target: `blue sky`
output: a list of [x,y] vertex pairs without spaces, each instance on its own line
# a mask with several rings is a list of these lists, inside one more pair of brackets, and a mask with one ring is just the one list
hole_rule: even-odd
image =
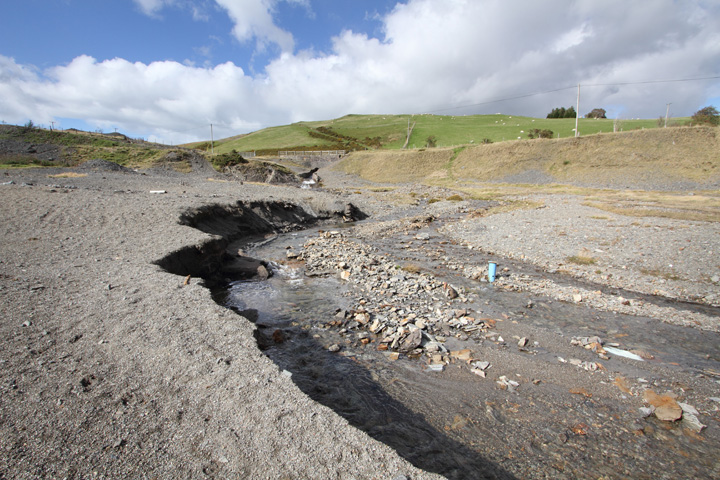
[[502,0],[307,0],[11,0],[4,4],[0,22],[0,120],[21,125],[29,120],[37,124],[121,132],[170,144],[208,138],[210,122],[218,138],[297,121],[329,119],[352,113],[510,114],[543,117],[554,107],[575,105],[577,83],[581,84],[581,114],[600,106],[615,118],[656,118],[664,115],[668,102],[672,116],[687,116],[706,105],[720,105],[720,2],[700,0],[633,2],[622,0],[559,0],[506,2]]

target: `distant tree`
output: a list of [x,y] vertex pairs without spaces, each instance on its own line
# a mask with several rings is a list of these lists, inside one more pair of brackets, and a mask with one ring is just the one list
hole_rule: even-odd
[[692,125],[698,125],[703,124],[716,126],[720,124],[720,112],[713,106],[708,106],[699,110],[692,115]]
[[585,115],[585,118],[603,119],[607,118],[606,115],[606,110],[601,108],[595,108],[590,112]]
[[564,118],[566,110],[563,106],[558,108],[553,108],[551,112],[548,114],[546,118],[551,119],[560,118]]
[[555,108],[548,114],[546,118],[552,119],[553,118],[576,118],[576,110],[572,106],[567,109],[563,107]]
[[429,148],[433,148],[436,147],[437,143],[437,138],[433,135],[429,135],[426,140],[428,149]]
[[539,129],[535,128],[530,131],[529,130],[528,137],[532,139],[539,138],[553,138],[553,136],[554,132],[548,129]]

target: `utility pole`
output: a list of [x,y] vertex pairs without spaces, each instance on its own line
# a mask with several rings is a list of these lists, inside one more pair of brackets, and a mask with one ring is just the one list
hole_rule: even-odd
[[210,126],[211,132],[211,154],[214,154],[214,143],[213,130],[213,126],[211,122]]
[[577,138],[579,135],[578,125],[579,121],[579,114],[580,88],[580,84],[578,84],[577,96],[576,113],[575,135]]
[[666,114],[665,119],[664,128],[668,128],[667,127],[669,112],[669,107],[671,104],[672,103],[667,103],[666,106]]

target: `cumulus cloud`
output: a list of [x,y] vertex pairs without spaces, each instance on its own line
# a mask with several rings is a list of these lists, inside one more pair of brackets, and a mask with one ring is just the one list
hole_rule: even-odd
[[[327,119],[350,113],[504,113],[543,116],[555,107],[575,105],[577,83],[582,85],[580,114],[602,106],[611,116],[654,118],[664,114],[666,104],[672,102],[673,115],[690,115],[718,92],[719,79],[702,82],[656,82],[670,80],[717,76],[720,63],[720,5],[698,1],[676,2],[665,0],[638,3],[619,0],[568,3],[564,1],[527,2],[510,7],[503,0],[412,0],[398,4],[382,18],[382,34],[377,38],[348,30],[337,32],[327,52],[295,51],[293,35],[277,26],[272,16],[278,0],[215,0],[234,23],[233,36],[244,43],[253,40],[261,47],[277,45],[281,53],[267,64],[262,74],[250,75],[232,62],[205,68],[171,62],[131,63],[122,59],[100,60],[81,55],[69,64],[40,71],[0,56],[0,107],[7,121],[47,122],[56,117],[83,118],[100,125],[114,125],[176,141],[186,141],[209,136],[191,129],[210,123],[226,127],[228,135],[301,120]],[[174,0],[136,0],[151,15]],[[308,0],[292,0],[310,11]]]
[[174,4],[176,0],[134,0],[143,13],[147,15],[153,16],[157,14],[157,12],[166,6]]
[[[377,39],[345,31],[334,39],[332,52],[323,56],[284,55],[267,66],[268,77],[274,100],[290,106],[293,119],[300,119],[309,112],[330,114],[333,106],[353,112],[424,112],[453,113],[458,106],[474,106],[458,111],[487,113],[495,111],[543,116],[554,106],[574,105],[576,96],[573,86],[582,83],[589,85],[709,76],[720,62],[718,11],[702,12],[701,6],[689,3],[654,2],[652,6],[616,1],[597,5],[587,2],[570,5],[560,1],[527,3],[521,8],[510,8],[502,1],[479,2],[455,0],[440,3],[429,0],[418,0],[398,5],[384,20],[384,38]],[[609,103],[624,104],[634,116],[654,117],[670,101],[688,106],[683,115],[707,98],[703,83],[672,83],[620,88],[612,94],[606,87],[588,87],[582,90],[581,111]],[[520,98],[516,101],[489,102],[530,93],[556,90],[565,86],[572,87],[559,93]],[[303,93],[309,94],[312,102],[302,102]]]
[[260,50],[265,50],[269,44],[275,44],[284,52],[291,52],[294,47],[294,40],[292,34],[278,27],[275,23],[272,15],[276,0],[216,0],[217,4],[224,8],[234,23],[233,34],[240,42],[245,42],[254,38]]
[[[214,122],[237,131],[255,129],[272,120],[267,109],[256,101],[256,81],[243,73],[243,69],[229,62],[210,69],[191,67],[175,62],[132,63],[122,59],[100,61],[88,56],[77,57],[69,65],[51,68],[41,76],[17,64],[11,59],[0,57],[3,72],[14,70],[13,81],[0,83],[0,97],[6,100],[0,106],[11,119],[31,118],[37,123],[48,123],[56,117],[85,119],[90,124],[108,128],[113,125],[119,125],[137,132],[152,132],[157,136],[170,139],[170,133],[202,128],[201,136],[206,136],[205,127]],[[185,138],[194,136],[191,131]]]

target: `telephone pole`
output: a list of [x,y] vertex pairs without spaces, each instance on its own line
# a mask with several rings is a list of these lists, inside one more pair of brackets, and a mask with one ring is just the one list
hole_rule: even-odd
[[577,96],[576,113],[575,135],[575,138],[579,136],[578,124],[579,120],[579,114],[580,88],[580,84],[578,84]]
[[671,104],[672,103],[667,103],[666,106],[666,114],[665,119],[664,128],[668,128],[667,127],[669,112],[669,107]]
[[211,122],[210,126],[211,132],[211,154],[214,154],[214,145],[213,130],[213,126]]

